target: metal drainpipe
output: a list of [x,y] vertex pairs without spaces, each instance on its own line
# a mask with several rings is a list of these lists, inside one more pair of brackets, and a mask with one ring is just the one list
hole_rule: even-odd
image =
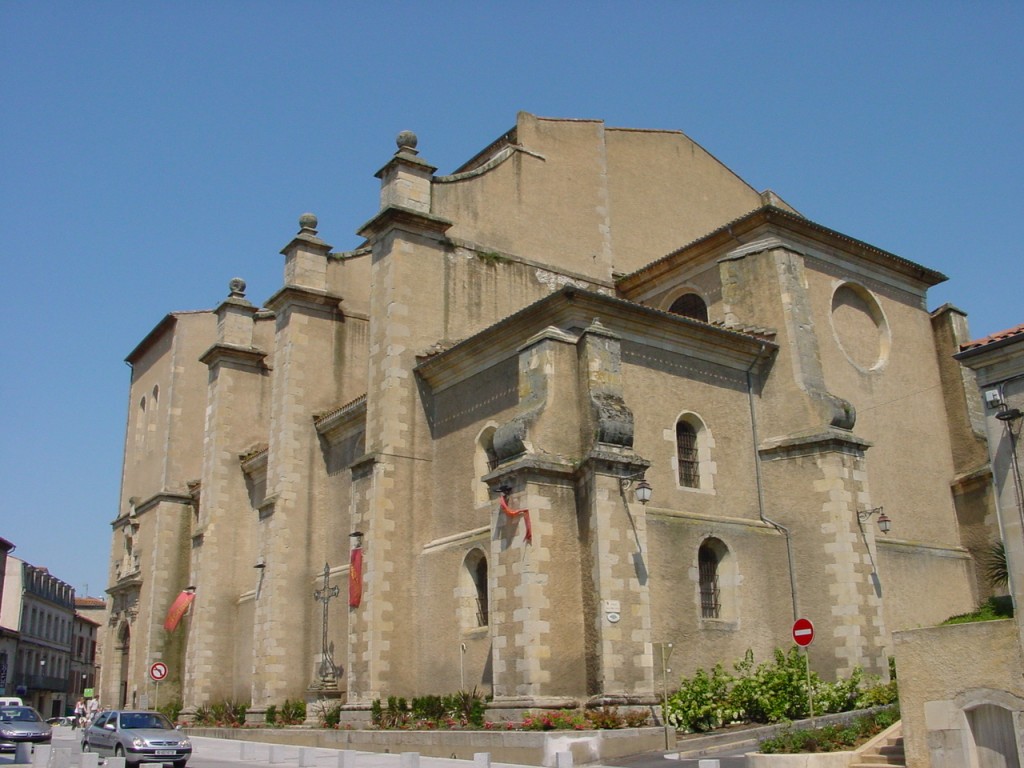
[[753,391],[752,371],[764,354],[766,346],[763,342],[761,348],[746,373],[746,377],[752,436],[752,447],[754,460],[759,516],[761,521],[771,526],[782,533],[785,536],[793,615],[794,622],[799,617],[795,571],[791,534],[789,529],[767,517],[765,513],[765,503],[759,449],[759,439]]

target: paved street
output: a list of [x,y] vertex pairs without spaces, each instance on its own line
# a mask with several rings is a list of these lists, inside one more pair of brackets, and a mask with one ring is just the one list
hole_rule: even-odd
[[[399,754],[360,752],[349,753],[348,764],[342,751],[316,748],[302,749],[298,747],[200,737],[190,737],[193,743],[193,755],[188,768],[227,768],[241,765],[280,768],[414,768],[409,758]],[[607,762],[603,768],[698,768],[698,760],[675,760],[666,758],[662,752],[653,752]],[[71,748],[73,756],[80,754],[80,732],[58,725],[54,729],[53,748]],[[419,768],[474,768],[477,764],[472,760],[419,757]],[[741,755],[720,756],[721,768],[743,768],[745,761]],[[13,764],[14,754],[0,754],[0,766]],[[524,768],[516,765],[495,762],[490,764],[491,768]],[[78,762],[72,757],[72,766]]]

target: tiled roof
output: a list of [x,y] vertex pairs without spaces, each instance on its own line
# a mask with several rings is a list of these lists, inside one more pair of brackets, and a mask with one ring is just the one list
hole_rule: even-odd
[[959,350],[964,351],[976,349],[998,342],[1002,342],[1017,336],[1024,334],[1024,323],[1012,328],[995,333],[981,339],[972,341],[961,345]]

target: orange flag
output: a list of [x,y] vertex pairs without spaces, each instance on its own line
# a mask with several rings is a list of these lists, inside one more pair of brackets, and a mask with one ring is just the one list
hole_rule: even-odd
[[180,621],[187,611],[195,596],[194,590],[183,590],[177,597],[170,607],[167,613],[164,624],[164,629],[169,632],[174,630],[178,625]]
[[502,494],[499,498],[502,511],[508,516],[513,518],[522,515],[525,523],[525,535],[524,539],[525,543],[532,543],[532,529],[529,511],[528,509],[510,509],[504,496]]
[[362,588],[362,563],[363,555],[362,548],[353,548],[350,554],[349,589],[349,607],[357,607],[361,604]]

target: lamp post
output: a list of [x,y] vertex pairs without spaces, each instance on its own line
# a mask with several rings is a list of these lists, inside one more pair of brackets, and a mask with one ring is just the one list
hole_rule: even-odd
[[872,509],[857,511],[858,523],[863,531],[863,523],[868,520],[874,515],[878,515],[877,523],[882,533],[887,534],[891,529],[892,521],[884,512],[884,508],[880,506]]
[[644,477],[644,471],[633,475],[619,478],[620,486],[621,491],[624,493],[632,487],[635,481],[639,478],[634,491],[634,498],[645,507],[652,497],[652,487]]

